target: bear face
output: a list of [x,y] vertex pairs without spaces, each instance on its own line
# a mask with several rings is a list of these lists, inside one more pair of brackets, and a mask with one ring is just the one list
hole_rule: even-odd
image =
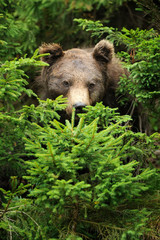
[[77,48],[64,51],[62,49],[58,44],[43,44],[40,48],[40,54],[46,53],[50,53],[50,55],[42,57],[42,60],[48,63],[50,65],[43,68],[41,74],[41,81],[43,92],[43,99],[49,98],[54,99],[60,95],[62,95],[68,99],[68,106],[66,110],[67,114],[71,115],[73,106],[75,107],[77,112],[81,111],[84,106],[89,105],[93,105],[97,102],[103,101],[104,105],[108,105],[111,107],[115,106],[116,99],[115,98],[115,90],[117,86],[120,76],[124,73],[124,69],[120,65],[119,61],[114,55],[114,49],[112,44],[106,40],[102,40],[92,49],[86,50]]

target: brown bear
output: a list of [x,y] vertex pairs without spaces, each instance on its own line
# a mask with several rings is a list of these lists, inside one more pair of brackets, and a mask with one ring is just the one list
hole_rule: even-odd
[[66,110],[67,115],[71,115],[72,110],[73,106],[77,112],[81,112],[82,108],[88,105],[93,105],[97,102],[102,101],[105,106],[116,107],[116,102],[115,91],[118,85],[118,81],[123,74],[127,74],[124,68],[122,67],[120,62],[115,56],[113,44],[106,40],[102,40],[92,49],[83,49],[75,48],[65,51],[63,51],[60,45],[56,44],[48,44],[44,43],[40,48],[40,54],[49,53],[51,54],[41,58],[50,65],[43,67],[41,74],[41,82],[43,93],[43,99],[49,98],[54,99],[60,95],[62,95],[68,99],[68,106]]

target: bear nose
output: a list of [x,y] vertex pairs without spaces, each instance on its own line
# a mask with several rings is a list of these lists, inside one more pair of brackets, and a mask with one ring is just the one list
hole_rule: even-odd
[[79,102],[73,105],[74,109],[75,107],[76,113],[82,113],[83,112],[83,108],[87,105],[86,104]]

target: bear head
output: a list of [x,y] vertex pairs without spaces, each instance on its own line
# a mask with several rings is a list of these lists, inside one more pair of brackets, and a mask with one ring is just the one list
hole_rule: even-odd
[[42,60],[50,65],[43,67],[41,74],[41,80],[43,99],[49,98],[54,99],[60,95],[62,95],[68,99],[68,106],[66,109],[67,114],[71,115],[72,110],[73,106],[77,112],[81,112],[82,108],[88,105],[93,105],[97,102],[103,101],[104,104],[114,108],[116,100],[115,97],[115,90],[120,76],[125,72],[120,65],[118,59],[115,57],[113,44],[105,40],[101,40],[94,48],[90,49],[83,49],[75,48],[65,51],[63,51],[60,45],[56,44],[48,44],[44,43],[40,48],[40,54],[48,53],[51,55],[43,56]]

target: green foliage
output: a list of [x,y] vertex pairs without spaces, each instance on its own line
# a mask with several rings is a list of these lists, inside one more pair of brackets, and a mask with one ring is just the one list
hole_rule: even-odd
[[[81,115],[78,124],[75,125],[75,116],[73,110],[72,120],[63,124],[58,121],[59,117],[55,110],[60,111],[66,107],[65,100],[60,97],[55,100],[40,101],[40,105],[36,106],[25,106],[18,112],[19,120],[24,126],[23,131],[24,135],[19,137],[25,142],[25,153],[28,159],[24,162],[27,173],[26,177],[28,185],[19,184],[17,177],[12,177],[11,186],[11,190],[1,189],[2,197],[4,203],[1,209],[1,226],[4,236],[6,231],[14,239],[22,238],[27,239],[123,239],[142,239],[145,232],[152,235],[152,231],[147,224],[151,217],[157,218],[158,212],[158,206],[154,201],[158,197],[159,175],[148,161],[150,157],[154,157],[154,152],[157,148],[156,143],[160,136],[155,134],[149,137],[144,134],[138,133],[134,133],[128,129],[128,122],[131,118],[127,116],[119,116],[116,110],[105,107],[99,102],[95,107],[88,106],[85,113]],[[156,237],[157,232],[153,233]]]
[[[93,115],[93,111],[92,106],[86,106],[87,114],[79,114],[79,116],[84,118],[87,123],[93,122],[95,118],[98,118],[98,125],[100,129],[103,129],[107,127],[112,123],[116,123],[121,124],[125,123],[127,126],[130,120],[131,122],[131,118],[129,115],[121,116],[120,115],[117,108],[114,108],[104,107],[102,103],[101,102],[96,104],[96,112],[95,110]],[[123,129],[122,125],[121,128],[117,128],[117,132],[121,129]],[[124,127],[125,129],[125,126]]]
[[39,103],[38,107],[33,104],[29,106],[25,105],[24,104],[23,109],[20,110],[21,113],[20,120],[26,120],[30,119],[31,122],[38,123],[47,124],[54,118],[59,119],[60,121],[60,116],[57,112],[64,110],[66,108],[66,104],[64,104],[65,99],[60,96],[55,100],[47,99],[46,101],[38,99]]
[[[134,18],[134,22],[140,25],[143,20],[135,16],[135,11],[133,17],[133,8],[135,1],[136,5],[141,11],[151,15],[152,19],[152,24],[158,28],[159,24],[159,12],[158,8],[154,2],[149,0],[145,1],[117,0],[107,1],[109,0],[89,0],[85,1],[79,0],[30,0],[26,1],[22,0],[2,0],[0,3],[0,51],[1,59],[6,60],[12,59],[14,57],[20,56],[27,52],[31,56],[36,48],[43,42],[54,42],[61,43],[65,48],[78,46],[83,43],[85,46],[91,44],[93,40],[89,39],[89,35],[77,29],[76,23],[75,25],[72,19],[81,17],[96,20],[100,20],[105,24],[113,21],[113,17],[117,14],[120,7],[125,8],[125,10],[131,19]],[[118,23],[122,20],[118,19]],[[128,20],[126,24],[130,24]],[[124,26],[123,21],[122,22],[122,26]],[[123,19],[122,14],[121,17]]]
[[1,188],[0,189],[0,193],[3,193],[3,203],[0,212],[0,229],[6,230],[5,231],[9,233],[8,234],[9,238],[3,237],[3,236],[4,230],[3,232],[1,230],[1,239],[12,239],[12,237],[15,233],[18,237],[28,237],[25,239],[40,239],[41,235],[41,233],[40,226],[33,219],[31,214],[28,214],[28,210],[29,208],[31,212],[32,206],[32,200],[28,199],[25,199],[21,197],[28,189],[30,185],[29,184],[25,185],[22,183],[18,184],[18,180],[17,177],[11,177],[11,190],[7,191]]
[[28,95],[29,97],[34,94],[32,93],[34,92],[29,89],[25,89],[27,88],[25,87],[28,83],[25,79],[29,77],[24,73],[24,70],[22,70],[22,67],[27,66],[42,66],[46,65],[46,64],[36,60],[37,57],[38,51],[36,51],[32,58],[26,58],[16,59],[12,61],[5,61],[2,65],[0,69],[0,92],[1,98],[0,103],[1,111],[6,111],[11,112],[9,111],[14,111],[14,104],[18,101],[20,101],[20,96],[24,93]]
[[16,110],[20,103],[23,98],[21,94],[26,94],[30,97],[35,94],[30,89],[26,89],[26,85],[28,84],[26,80],[27,76],[24,72],[23,67],[26,66],[41,66],[46,65],[40,61],[36,60],[38,56],[38,51],[36,51],[32,58],[26,58],[16,59],[12,61],[6,61],[1,65],[0,72],[0,97],[1,95],[0,102],[0,169],[1,181],[5,183],[6,179],[12,174],[15,175],[22,176],[24,172],[23,162],[26,155],[24,148],[24,143],[23,139],[22,139],[24,135],[25,123],[20,120],[20,114]]
[[0,34],[0,50],[1,58],[4,60],[10,60],[14,57],[22,55],[23,53],[27,51],[33,53],[35,48],[37,47],[36,44],[36,38],[35,38],[38,28],[34,23],[33,19],[30,19],[24,18],[23,14],[20,14],[18,9],[20,8],[21,2],[20,0],[14,1],[8,0],[10,1],[1,1],[0,6],[1,11],[0,16],[1,29]]
[[82,42],[86,44],[90,42],[87,35],[77,30],[77,26],[73,22],[74,18],[84,17],[88,17],[94,19],[101,16],[102,19],[108,19],[116,9],[124,3],[128,1],[124,0],[116,0],[112,1],[104,0],[86,0],[88,1],[76,0],[29,0],[26,1],[22,0],[5,0],[7,1],[2,0],[0,3],[0,55],[3,60],[8,60],[14,57],[20,56],[27,52],[31,56],[36,48],[43,42],[55,42],[60,43],[67,48],[73,46],[78,45]]
[[[58,234],[53,227],[53,231],[49,233],[50,226],[46,231],[46,238],[53,235],[60,239],[70,239],[70,234],[74,234],[74,240],[78,237],[93,239],[102,238],[114,239],[115,231],[117,235],[117,239],[137,239],[143,235],[148,217],[153,209],[144,209],[145,204],[144,198],[156,194],[158,176],[154,169],[145,168],[148,164],[146,159],[153,154],[155,136],[148,137],[139,133],[135,134],[122,124],[129,120],[126,116],[120,117],[115,111],[104,107],[101,103],[94,107],[88,107],[76,126],[74,126],[74,111],[71,123],[67,120],[65,125],[55,120],[51,121],[47,116],[48,124],[43,127],[38,124],[32,123],[32,127],[26,129],[26,149],[33,156],[30,160],[26,162],[28,175],[25,177],[30,184],[35,187],[30,192],[29,196],[35,199],[35,203],[37,207],[37,211],[44,211],[49,212],[48,221],[60,230]],[[108,121],[101,122],[102,116],[107,116]],[[92,121],[92,117],[95,113],[97,118]]]

